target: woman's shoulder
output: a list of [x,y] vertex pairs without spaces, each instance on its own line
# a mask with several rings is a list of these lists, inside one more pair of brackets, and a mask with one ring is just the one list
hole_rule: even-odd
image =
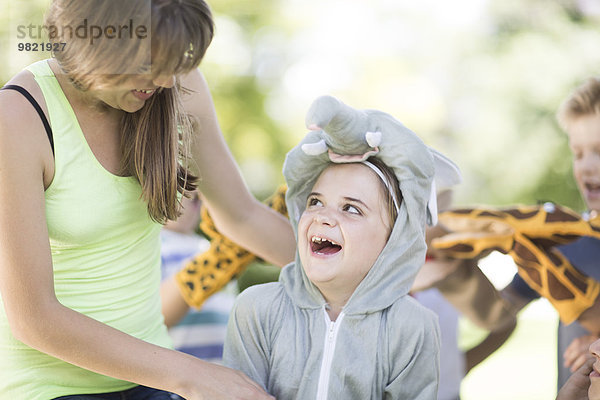
[[[51,169],[52,152],[42,120],[35,108],[23,94],[11,89],[0,90],[0,146],[4,151],[5,168],[14,168],[21,169],[26,164],[37,170],[31,169],[33,175],[39,175],[39,166],[43,171],[45,183],[52,174]],[[42,93],[33,76],[29,71],[25,70],[12,77],[7,84],[19,86],[25,89],[39,105],[47,118],[48,113]]]
[[[31,105],[23,95],[15,90],[3,89],[5,90],[0,90],[0,103],[3,107],[0,107],[0,116],[10,115],[14,119],[23,113],[35,112]],[[25,69],[11,78],[4,86],[5,87],[10,85],[19,86],[26,90],[40,105],[45,112],[46,112],[45,102],[40,88],[36,82],[32,73]]]
[[[39,115],[33,106],[25,96],[17,91],[12,89],[4,89],[0,91],[0,131],[11,131],[4,134],[13,133],[16,129],[21,138],[26,140],[29,132],[34,131],[33,134],[40,130],[44,133],[44,129]],[[47,117],[47,108],[40,87],[38,86],[32,73],[26,70],[23,70],[8,81],[5,87],[9,85],[19,86],[26,90],[40,106]]]
[[[35,63],[21,70],[10,78],[4,85],[16,85],[22,87],[32,94],[32,95],[37,101],[43,100],[42,92],[40,88],[32,71],[35,70],[39,71],[46,70],[44,65],[41,64],[48,63],[48,67],[50,64],[49,60],[44,60]],[[29,69],[34,68],[33,70]]]
[[26,68],[24,68],[13,76],[5,85],[20,85],[26,87],[32,88],[32,86],[37,86],[33,73]]
[[[7,89],[6,86],[17,86],[26,90],[40,106],[46,117],[48,117],[48,112],[46,103],[42,91],[35,78],[32,72],[27,69],[24,69],[15,75],[4,85],[4,89],[0,91],[0,123],[12,125],[26,125],[22,128],[26,128],[27,123],[40,121],[40,117],[30,101],[26,98],[24,94],[12,89]],[[37,128],[38,124],[33,126]],[[43,127],[40,123],[39,127]]]

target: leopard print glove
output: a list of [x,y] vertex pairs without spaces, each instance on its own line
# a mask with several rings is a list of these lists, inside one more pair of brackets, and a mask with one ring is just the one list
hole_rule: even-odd
[[[175,278],[182,295],[187,304],[198,309],[213,294],[220,290],[233,278],[244,270],[247,265],[254,261],[257,257],[219,233],[206,208],[202,206],[200,228],[210,240],[210,246],[208,250],[196,256],[189,262],[176,274]],[[287,209],[285,203],[285,194],[287,187],[282,184],[266,202],[269,207],[287,216]]]

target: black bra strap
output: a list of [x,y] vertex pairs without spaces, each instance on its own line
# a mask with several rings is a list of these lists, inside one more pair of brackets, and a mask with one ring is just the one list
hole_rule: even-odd
[[42,109],[38,103],[31,95],[27,90],[20,86],[14,85],[6,85],[0,89],[0,90],[7,89],[15,90],[22,94],[33,106],[39,115],[41,119],[45,129],[52,149],[52,153],[54,154],[54,145],[53,134],[49,123]]

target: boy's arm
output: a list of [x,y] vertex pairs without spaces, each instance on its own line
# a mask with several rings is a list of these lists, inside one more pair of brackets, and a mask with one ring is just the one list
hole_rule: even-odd
[[[459,260],[458,266],[442,280],[436,282],[433,286],[438,289],[445,299],[463,315],[480,328],[490,331],[503,330],[507,327],[516,323],[516,311],[509,302],[502,297],[500,293],[489,280],[479,267],[477,259]],[[438,263],[448,263],[448,260],[443,260]]]
[[483,361],[501,347],[511,335],[516,327],[516,318],[510,324],[489,332],[487,336],[478,344],[472,348],[468,349],[465,354],[466,362],[466,374],[468,372]]

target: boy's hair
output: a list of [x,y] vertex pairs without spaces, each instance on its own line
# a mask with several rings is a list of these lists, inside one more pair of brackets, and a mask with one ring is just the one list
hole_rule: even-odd
[[[401,204],[403,197],[400,189],[398,180],[393,170],[378,158],[372,156],[366,160],[377,167],[382,173],[391,187],[395,195],[399,208]],[[385,204],[390,221],[390,228],[393,228],[396,219],[398,214],[392,194],[385,183],[378,179],[379,182],[384,194]]]
[[563,130],[567,131],[570,124],[577,119],[584,116],[596,114],[600,115],[600,80],[594,77],[588,79],[585,83],[575,89],[560,106],[557,113],[557,119],[559,124]]

